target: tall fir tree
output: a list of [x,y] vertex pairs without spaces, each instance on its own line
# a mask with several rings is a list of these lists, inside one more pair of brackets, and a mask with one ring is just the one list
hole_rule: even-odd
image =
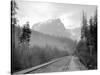
[[21,44],[23,42],[29,42],[30,40],[31,31],[30,27],[29,22],[25,22],[27,23],[23,26],[22,32],[22,36],[21,34],[20,40]]
[[87,32],[87,21],[86,12],[85,14],[83,10],[82,24],[81,33],[81,38],[82,40],[86,40]]

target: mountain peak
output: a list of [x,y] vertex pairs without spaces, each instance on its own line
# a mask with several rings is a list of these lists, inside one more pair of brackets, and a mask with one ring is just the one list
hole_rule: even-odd
[[57,19],[50,19],[44,22],[40,22],[35,24],[34,25],[32,28],[40,32],[51,35],[59,36],[63,37],[61,36],[66,37],[66,32],[68,36],[69,35],[71,34],[67,33],[65,28],[64,25],[59,18],[55,18]]
[[49,19],[46,21],[44,22],[57,22],[58,23],[62,21],[58,18],[54,18],[56,19]]
[[43,22],[39,22],[33,25],[32,29],[33,29],[39,32],[50,35],[54,36],[65,37],[70,38],[74,40],[78,40],[80,36],[80,28],[71,29],[67,29],[65,28],[63,23],[62,22],[59,18],[55,18],[57,19],[49,19]]

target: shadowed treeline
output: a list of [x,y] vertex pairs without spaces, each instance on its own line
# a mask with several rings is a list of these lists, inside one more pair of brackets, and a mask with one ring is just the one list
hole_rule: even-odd
[[89,18],[89,23],[87,23],[87,17],[85,13],[83,13],[83,18],[81,32],[81,39],[78,43],[76,49],[76,54],[79,58],[82,63],[89,69],[97,69],[97,9],[94,16],[91,16],[90,20]]

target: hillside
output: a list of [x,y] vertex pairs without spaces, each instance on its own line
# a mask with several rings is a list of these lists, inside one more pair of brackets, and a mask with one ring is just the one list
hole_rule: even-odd
[[30,43],[31,47],[36,46],[34,45],[42,47],[49,46],[52,48],[56,47],[60,49],[61,50],[66,50],[70,52],[74,52],[72,51],[75,45],[74,41],[68,38],[61,37],[53,36],[41,33],[37,31],[33,30],[32,33]]

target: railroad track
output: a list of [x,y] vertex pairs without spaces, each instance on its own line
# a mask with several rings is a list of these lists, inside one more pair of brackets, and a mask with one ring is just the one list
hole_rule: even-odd
[[64,56],[66,57],[62,57],[60,58],[54,59],[49,62],[39,65],[38,66],[27,69],[17,72],[13,73],[13,75],[22,74],[27,74],[40,73],[54,72],[58,72],[69,71],[76,71],[83,70],[87,70],[87,68],[79,61],[78,57],[74,56]]
[[46,63],[42,64],[39,65],[31,68],[20,71],[13,73],[12,75],[22,74],[26,74],[36,70],[46,66],[58,61],[59,60],[63,58],[66,58],[64,57],[60,57],[62,58],[57,58],[50,61]]

